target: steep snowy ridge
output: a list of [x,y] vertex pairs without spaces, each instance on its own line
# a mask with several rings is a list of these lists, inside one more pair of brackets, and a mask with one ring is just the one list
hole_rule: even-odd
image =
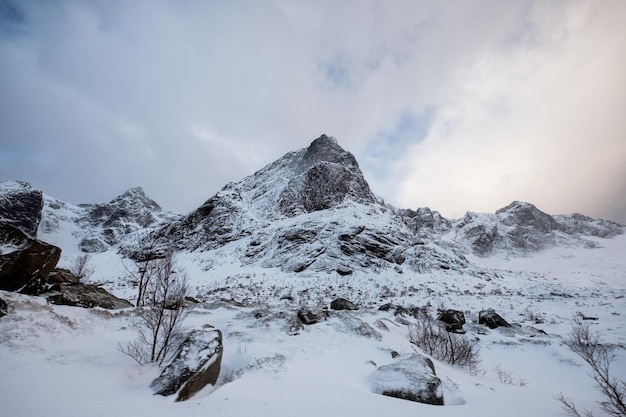
[[[265,267],[277,267],[286,272],[324,272],[348,275],[357,270],[379,271],[387,269],[422,271],[434,268],[452,269],[469,273],[475,273],[475,268],[469,268],[466,260],[450,249],[450,244],[423,244],[393,209],[385,206],[376,199],[362,173],[354,156],[340,147],[334,138],[323,135],[308,147],[288,154],[252,175],[228,185],[196,210],[155,233],[162,245],[172,245],[180,251],[215,251],[228,245],[228,255],[213,258],[228,258],[244,265],[261,265]],[[133,254],[133,246],[123,246],[125,253]]]

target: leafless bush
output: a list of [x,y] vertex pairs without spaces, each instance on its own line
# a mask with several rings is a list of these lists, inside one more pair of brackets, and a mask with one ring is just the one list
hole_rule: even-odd
[[[626,417],[626,383],[610,376],[610,366],[616,358],[610,347],[602,343],[599,335],[591,330],[589,324],[576,321],[573,326],[566,342],[567,346],[590,366],[592,371],[590,375],[594,381],[598,390],[605,400],[599,402],[603,412],[610,416],[619,417]],[[555,397],[562,405],[565,412],[569,415],[576,417],[593,417],[592,413],[586,410],[578,411],[573,401],[561,393]]]
[[467,367],[472,371],[476,370],[480,361],[478,344],[474,341],[469,339],[464,335],[448,332],[434,320],[427,319],[423,319],[414,324],[411,324],[409,330],[409,339],[411,343],[415,345],[434,358],[460,367]]
[[89,267],[90,258],[89,254],[85,253],[75,257],[71,264],[70,269],[73,275],[80,279],[88,278],[94,273],[93,268]]
[[124,346],[120,346],[120,350],[140,363],[157,363],[161,365],[167,357],[171,347],[180,335],[182,323],[188,312],[185,305],[185,299],[189,290],[186,274],[176,270],[172,252],[168,251],[163,258],[153,261],[151,273],[147,278],[143,296],[143,305],[137,309],[137,314],[134,326],[137,331],[138,339]]
[[514,379],[512,372],[504,368],[499,363],[494,366],[494,372],[498,380],[503,383],[511,385],[516,385],[523,386],[527,385],[527,381],[522,379]]

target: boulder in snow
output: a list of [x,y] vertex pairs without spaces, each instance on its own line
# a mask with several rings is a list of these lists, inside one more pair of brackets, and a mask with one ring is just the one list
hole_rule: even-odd
[[78,283],[79,284],[62,283],[52,286],[52,292],[47,300],[54,304],[76,306],[88,308],[95,307],[101,307],[107,309],[118,309],[132,307],[131,303],[127,301],[116,297],[100,287],[93,285]]
[[190,332],[187,337],[181,344],[174,358],[163,370],[159,376],[150,385],[156,394],[167,396],[178,393],[176,401],[184,401],[190,398],[207,385],[215,385],[220,371],[223,347],[221,330],[215,329],[197,329]]
[[464,313],[461,311],[450,309],[442,310],[438,316],[438,320],[444,322],[446,326],[446,330],[449,332],[461,333],[465,333],[462,326],[466,323]]
[[45,280],[51,270],[56,266],[61,254],[60,248],[32,238],[20,229],[9,224],[0,222],[0,290],[19,291],[36,282]]
[[492,309],[486,309],[488,310],[483,310],[479,312],[479,324],[483,324],[490,328],[490,329],[494,329],[500,327],[512,327],[509,323],[499,315]]
[[331,302],[330,307],[333,310],[358,310],[358,306],[352,302],[346,299],[342,298],[337,298]]
[[444,405],[442,384],[441,380],[436,376],[434,365],[430,359],[420,354],[412,354],[387,365],[382,366],[377,369],[369,376],[369,380],[372,392],[379,394],[422,403],[436,405]]

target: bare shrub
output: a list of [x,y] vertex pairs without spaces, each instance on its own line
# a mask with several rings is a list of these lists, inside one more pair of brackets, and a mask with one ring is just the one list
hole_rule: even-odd
[[180,336],[182,323],[188,312],[185,303],[185,299],[189,291],[187,277],[185,273],[176,270],[172,252],[168,251],[164,257],[154,261],[152,265],[151,274],[147,279],[147,286],[143,290],[143,305],[137,309],[137,313],[134,325],[138,335],[138,339],[124,346],[120,346],[120,351],[130,356],[141,364],[146,363],[157,363],[161,366],[169,354],[171,347]]
[[[610,416],[619,417],[626,417],[626,382],[610,376],[610,366],[616,358],[610,347],[602,343],[599,335],[591,330],[589,324],[576,321],[573,326],[566,342],[567,346],[590,366],[592,371],[590,375],[594,381],[598,390],[605,400],[599,402],[603,412]],[[590,417],[594,415],[587,410],[579,411],[572,400],[566,397],[561,393],[555,397],[562,405],[565,412],[569,415],[576,417]]]
[[84,253],[73,259],[70,267],[70,271],[74,275],[81,280],[89,277],[93,274],[94,270],[89,266],[90,258],[90,254]]
[[522,379],[514,379],[512,372],[504,368],[499,363],[495,365],[494,370],[497,379],[502,383],[512,385],[516,385],[523,386],[527,385],[527,381]]
[[464,335],[448,332],[434,320],[428,319],[423,319],[409,326],[409,338],[410,342],[434,358],[459,367],[468,367],[471,371],[475,371],[480,363],[479,350],[477,342],[469,339]]

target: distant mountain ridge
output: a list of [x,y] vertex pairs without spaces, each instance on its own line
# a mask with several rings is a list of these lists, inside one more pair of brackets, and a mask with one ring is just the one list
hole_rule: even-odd
[[[398,272],[409,271],[423,272],[434,269],[452,269],[461,273],[478,274],[484,273],[468,261],[465,255],[490,256],[525,256],[555,246],[597,247],[597,238],[609,238],[626,232],[626,227],[610,221],[594,219],[579,214],[550,216],[529,203],[516,201],[492,214],[468,212],[463,218],[451,220],[428,208],[399,209],[386,205],[373,194],[353,155],[339,146],[334,138],[322,135],[305,148],[290,153],[240,181],[230,183],[198,208],[183,216],[164,211],[139,188],[133,188],[107,203],[71,205],[49,197],[27,184],[13,181],[0,183],[0,221],[18,224],[28,233],[35,233],[39,239],[86,252],[120,251],[128,256],[137,255],[147,235],[162,249],[169,247],[182,251],[202,253],[211,262],[231,262],[275,268],[288,272],[334,272],[345,276],[359,270],[374,272],[392,268]],[[61,241],[61,236],[72,236],[72,242]]]

